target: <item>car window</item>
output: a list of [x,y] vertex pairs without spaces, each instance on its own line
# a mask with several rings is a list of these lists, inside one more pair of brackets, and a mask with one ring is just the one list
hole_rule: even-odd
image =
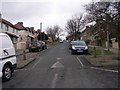
[[4,48],[8,48],[12,46],[12,44],[8,38],[7,36],[0,36],[0,42],[3,44],[0,44],[0,49]]
[[85,46],[86,45],[84,41],[75,41],[71,43],[73,44],[71,45],[84,45]]

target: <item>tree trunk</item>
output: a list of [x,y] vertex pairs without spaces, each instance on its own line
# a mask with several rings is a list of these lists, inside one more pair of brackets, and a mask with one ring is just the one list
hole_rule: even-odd
[[[120,34],[118,37],[118,60],[120,60]],[[120,32],[120,31],[119,30],[119,32]]]
[[117,30],[118,34],[118,39],[117,37],[118,41],[118,49],[119,47],[118,52],[118,60],[120,60],[120,2],[118,2],[118,16],[119,14],[118,19],[118,26]]

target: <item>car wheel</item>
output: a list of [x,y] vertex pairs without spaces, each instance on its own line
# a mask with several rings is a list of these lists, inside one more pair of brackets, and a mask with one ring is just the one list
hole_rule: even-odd
[[3,74],[2,79],[3,81],[7,81],[11,79],[12,75],[12,70],[10,65],[5,65],[3,68],[3,72],[2,70]]
[[30,52],[31,52],[30,48],[29,51]]
[[39,47],[39,53],[41,51]]
[[38,52],[41,50],[38,48],[37,51]]
[[74,52],[72,50],[71,53],[72,54],[74,55]]
[[40,51],[42,51],[42,47],[40,47]]

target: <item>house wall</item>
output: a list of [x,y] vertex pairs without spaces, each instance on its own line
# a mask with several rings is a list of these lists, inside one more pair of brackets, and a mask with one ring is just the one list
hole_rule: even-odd
[[18,38],[14,36],[12,36],[14,35],[18,36],[18,30],[4,23],[0,22],[0,29],[1,31],[0,32],[14,34],[12,35],[10,35],[8,34],[10,37],[12,41],[15,48],[16,51],[17,49],[17,43],[18,39],[17,41]]
[[112,43],[112,48],[118,48],[118,41],[117,43],[116,38],[113,38],[111,39]]
[[17,45],[17,49],[26,49],[27,36],[27,31],[25,30],[21,30],[19,31],[18,32],[19,36]]
[[18,32],[19,36],[19,37],[17,45],[17,49],[26,49],[30,46],[29,45],[34,38],[35,37],[33,33],[25,30],[21,30]]
[[0,30],[2,28],[1,25],[2,23],[0,21]]

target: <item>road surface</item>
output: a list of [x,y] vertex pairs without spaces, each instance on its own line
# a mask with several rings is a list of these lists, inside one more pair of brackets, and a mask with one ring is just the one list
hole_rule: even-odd
[[87,60],[84,60],[80,57],[84,57],[86,55],[71,55],[71,53],[69,49],[68,48],[68,42],[63,42],[65,43],[58,43],[57,45],[53,46],[46,50],[38,53],[37,58],[37,59],[26,67],[22,69],[17,69],[13,75],[12,79],[10,81],[6,82],[3,83],[3,88],[118,88],[118,74],[117,72],[109,71],[98,69],[89,64]]

